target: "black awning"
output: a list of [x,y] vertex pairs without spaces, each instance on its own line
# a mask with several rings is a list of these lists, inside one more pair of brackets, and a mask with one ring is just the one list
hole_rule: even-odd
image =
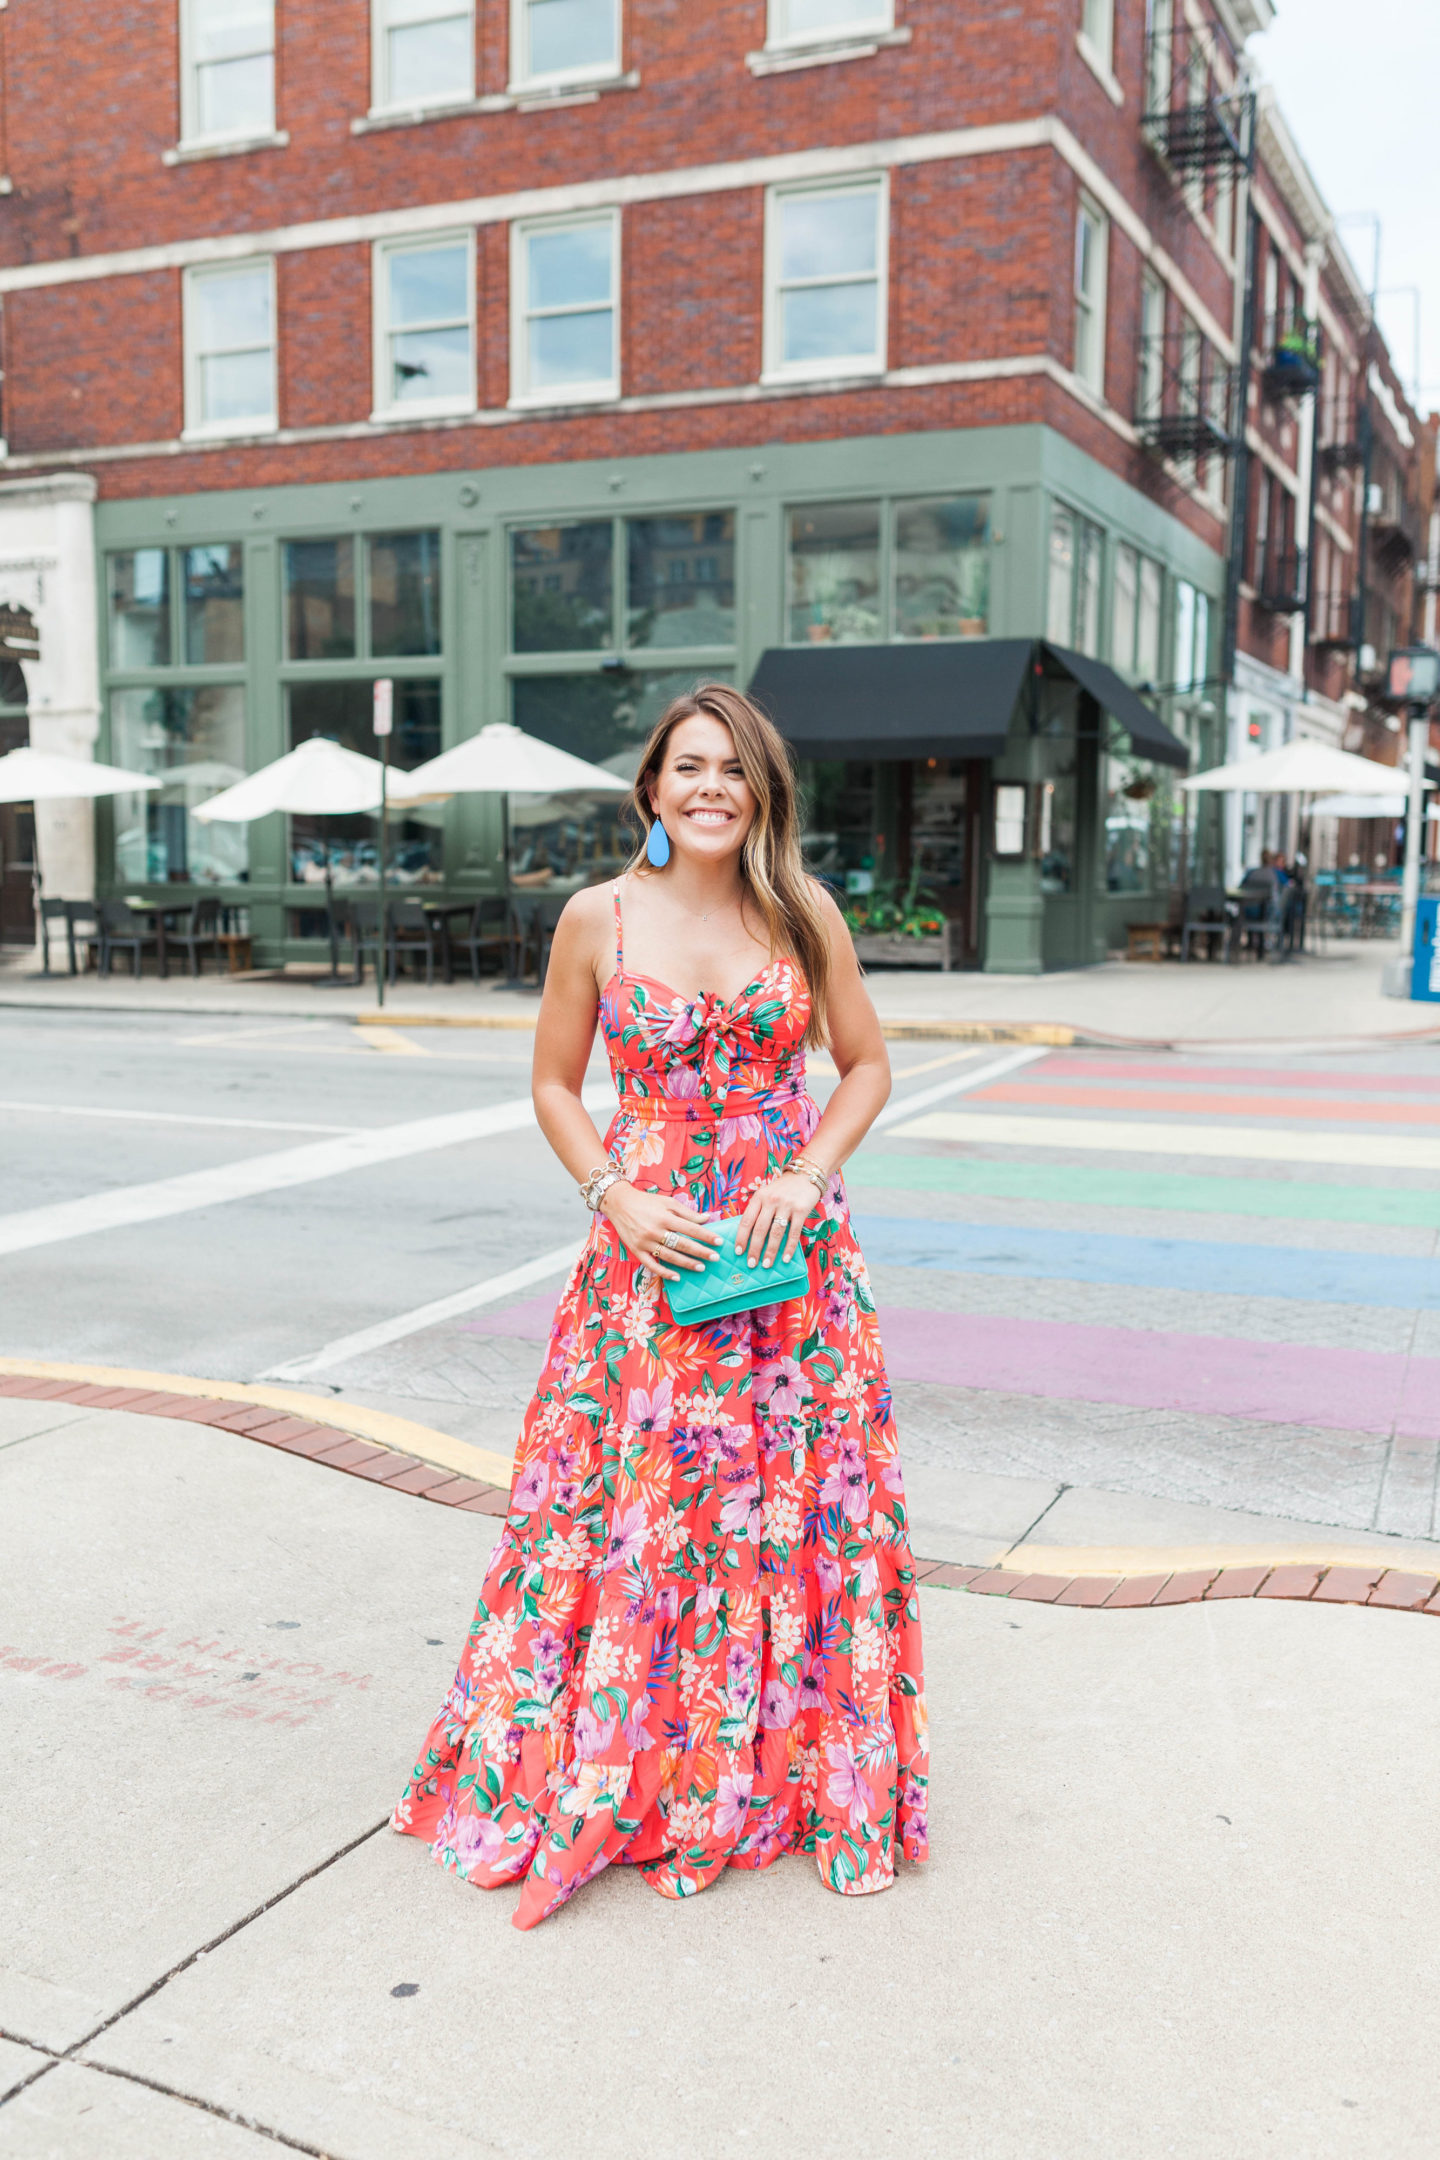
[[769,649],[763,656],[748,688],[801,756],[851,759],[997,755],[1004,746],[1015,705],[1035,650],[1031,639],[918,642],[892,645],[830,645]]
[[1044,650],[1116,720],[1129,737],[1135,756],[1187,770],[1190,760],[1188,749],[1112,668],[1093,659],[1047,642]]

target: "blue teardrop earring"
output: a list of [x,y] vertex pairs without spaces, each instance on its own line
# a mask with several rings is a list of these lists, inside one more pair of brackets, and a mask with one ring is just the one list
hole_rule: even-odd
[[664,825],[657,816],[649,829],[646,847],[647,861],[659,870],[668,864],[671,853],[669,838]]

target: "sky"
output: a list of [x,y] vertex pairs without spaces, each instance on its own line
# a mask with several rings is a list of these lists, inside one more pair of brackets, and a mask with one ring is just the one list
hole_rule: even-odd
[[1381,222],[1378,314],[1402,381],[1415,394],[1415,293],[1394,288],[1419,287],[1421,339],[1419,402],[1423,411],[1440,409],[1440,4],[1431,0],[1278,0],[1273,28],[1252,40],[1249,49],[1276,90],[1290,130],[1340,227],[1340,234],[1367,290],[1372,278],[1375,232],[1367,220],[1345,214],[1377,212]]

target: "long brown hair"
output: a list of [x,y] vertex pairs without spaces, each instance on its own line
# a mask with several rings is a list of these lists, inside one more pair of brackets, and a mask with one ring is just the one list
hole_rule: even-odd
[[738,689],[722,683],[701,683],[669,704],[653,729],[640,760],[630,806],[642,829],[641,843],[627,868],[636,869],[646,864],[645,844],[655,819],[649,789],[659,776],[670,735],[681,722],[698,715],[714,719],[729,729],[742,771],[756,802],[756,813],[743,846],[741,864],[743,884],[764,919],[772,955],[783,953],[798,963],[808,982],[813,1012],[805,1040],[813,1046],[826,1038],[830,961],[829,938],[816,884],[805,871],[801,852],[796,781],[787,745],[772,721]]

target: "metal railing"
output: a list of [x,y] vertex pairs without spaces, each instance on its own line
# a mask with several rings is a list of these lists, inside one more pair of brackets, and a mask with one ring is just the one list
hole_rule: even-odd
[[1226,364],[1196,328],[1189,326],[1177,333],[1159,333],[1140,340],[1136,424],[1141,440],[1152,450],[1173,458],[1233,455],[1236,446],[1230,423],[1235,400],[1236,369]]
[[1305,611],[1308,597],[1308,556],[1305,550],[1293,547],[1266,548],[1255,584],[1260,605],[1272,614],[1294,615]]
[[1214,68],[1216,28],[1212,23],[1204,36],[1187,20],[1152,27],[1146,38],[1142,131],[1150,145],[1174,170],[1197,174],[1249,170],[1253,155],[1254,105],[1253,95],[1238,86],[1238,68],[1229,54],[1231,76],[1237,87],[1228,91],[1219,87]]

